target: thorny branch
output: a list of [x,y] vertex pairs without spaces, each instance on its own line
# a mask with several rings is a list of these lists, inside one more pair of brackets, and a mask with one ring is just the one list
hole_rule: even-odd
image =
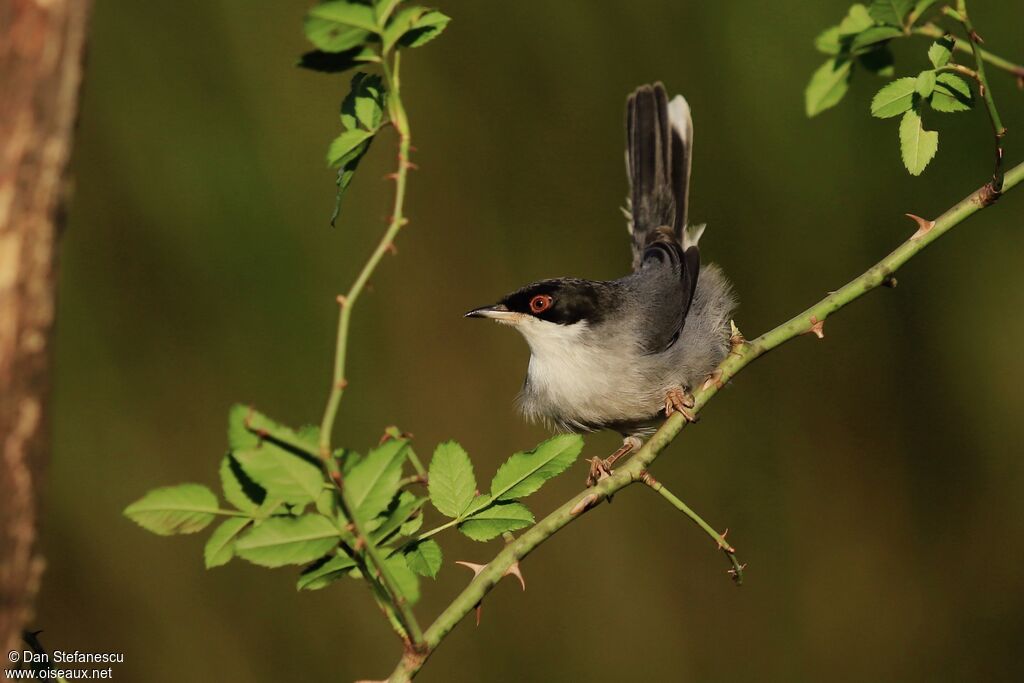
[[[617,492],[637,482],[642,482],[650,466],[688,423],[681,414],[673,414],[629,462],[593,487],[580,492],[503,548],[492,561],[475,572],[475,577],[437,618],[424,634],[423,649],[413,652],[407,651],[388,679],[389,683],[403,683],[413,679],[436,648],[461,620],[475,608],[510,569],[565,526]],[[919,227],[913,235],[864,273],[789,320],[751,341],[746,341],[738,333],[734,335],[733,351],[705,383],[694,394],[695,404],[692,411],[696,415],[720,389],[747,365],[774,348],[801,335],[810,334],[823,339],[825,321],[832,314],[881,285],[890,286],[895,272],[908,261],[944,234],[990,204],[990,185],[986,184],[949,209],[932,222],[912,216]],[[1003,191],[1009,190],[1024,180],[1024,162],[1009,170],[1004,176]]]

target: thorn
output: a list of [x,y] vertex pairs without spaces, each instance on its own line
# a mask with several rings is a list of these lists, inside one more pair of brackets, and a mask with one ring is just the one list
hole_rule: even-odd
[[728,535],[730,529],[726,528],[725,531],[720,534],[718,541],[718,548],[725,551],[729,553],[735,553],[735,548],[726,542],[727,533]]
[[418,165],[410,161],[406,161],[404,162],[405,168],[406,168],[410,170],[419,170],[419,169]]
[[475,613],[476,625],[478,628],[481,622],[482,612],[482,602],[475,604]]
[[824,339],[824,333],[823,328],[824,324],[824,320],[818,320],[813,314],[810,319],[811,326],[804,334],[812,333],[819,339]]
[[418,150],[418,148],[411,144],[409,146],[409,150],[412,152],[417,152]]
[[344,378],[340,380],[335,384],[335,388],[342,390],[346,389],[348,386],[348,381]]
[[390,180],[394,181],[398,179],[398,174],[393,172],[391,173],[386,174],[382,177],[386,180]]
[[521,571],[520,565],[518,561],[515,561],[505,572],[503,576],[515,576],[519,580],[522,590],[526,591],[525,581]]
[[461,565],[470,569],[474,572],[474,579],[487,565],[480,564],[464,561],[459,560],[454,563]]
[[897,279],[893,275],[889,275],[884,278],[882,283],[885,287],[893,289],[897,287],[898,283]]
[[709,374],[702,386],[702,390],[706,391],[713,385],[716,389],[720,389],[724,387],[724,382],[722,382],[722,372],[720,369],[716,369],[710,374]]
[[362,536],[358,536],[355,541],[354,548],[355,552],[359,552],[363,551],[366,547],[366,540]]
[[398,250],[396,246],[393,242],[389,242],[385,248],[387,252],[393,256],[397,256]]
[[926,234],[934,227],[935,223],[934,221],[930,221],[913,214],[907,213],[906,216],[914,221],[918,225],[918,229],[911,237],[911,239],[918,239]]
[[734,320],[730,320],[730,346],[735,347],[739,346],[747,342],[739,329]]
[[747,563],[743,563],[739,565],[739,569],[734,568],[730,568],[727,572],[734,580],[738,582],[740,580],[741,572],[747,568],[748,564]]
[[336,302],[337,302],[339,306],[343,307],[348,304],[347,303],[347,298],[343,295],[338,294],[336,298]]
[[594,505],[598,500],[598,496],[592,492],[586,496],[577,503],[572,509],[570,513],[571,515],[575,516],[585,511]]
[[969,36],[972,42],[974,42],[980,45],[984,44],[984,40],[977,32],[977,31],[972,29]]

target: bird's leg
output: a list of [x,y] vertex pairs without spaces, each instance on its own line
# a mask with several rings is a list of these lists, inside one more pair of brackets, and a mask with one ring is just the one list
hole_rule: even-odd
[[612,468],[617,461],[634,451],[639,449],[642,445],[642,440],[635,436],[629,436],[624,438],[622,446],[605,459],[597,458],[597,457],[590,459],[590,471],[587,478],[586,485],[588,488],[593,486],[608,476],[612,475]]
[[691,411],[695,405],[695,400],[692,394],[688,390],[678,387],[669,390],[666,396],[664,406],[664,412],[666,417],[670,417],[673,413],[681,413],[688,422],[697,422],[699,418]]

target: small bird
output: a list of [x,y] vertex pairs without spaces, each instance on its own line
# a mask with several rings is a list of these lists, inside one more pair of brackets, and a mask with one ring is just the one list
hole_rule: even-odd
[[688,191],[693,135],[690,107],[681,95],[670,101],[661,82],[637,88],[626,100],[626,161],[630,184],[627,215],[632,244],[632,273],[608,282],[563,277],[534,282],[505,296],[496,304],[470,310],[465,317],[489,318],[519,329],[532,351],[526,378],[518,399],[519,408],[530,421],[541,421],[559,432],[586,432],[609,428],[623,435],[623,446],[606,459],[592,458],[588,486],[606,477],[617,460],[642,446],[643,440],[655,431],[663,415],[679,412],[693,422],[693,389],[703,382],[726,356],[730,347],[731,315],[736,303],[731,286],[717,265],[701,267],[698,242],[705,226],[687,227]]

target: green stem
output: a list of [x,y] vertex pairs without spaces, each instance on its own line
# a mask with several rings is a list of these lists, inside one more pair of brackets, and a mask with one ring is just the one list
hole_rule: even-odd
[[956,12],[947,7],[943,9],[945,13],[961,22],[967,34],[974,56],[979,87],[979,92],[985,103],[993,129],[995,145],[995,161],[991,185],[993,197],[992,201],[998,198],[1002,191],[1004,182],[1003,165],[1004,152],[1002,141],[1006,134],[1006,129],[1003,125],[996,106],[985,72],[985,61],[981,55],[980,40],[967,11],[966,0],[958,0]]
[[[1024,82],[1024,67],[992,53],[979,47],[976,52],[981,59],[995,67],[1010,73],[1020,82]],[[935,39],[942,38],[947,32],[931,22],[911,29],[912,34]],[[974,46],[966,45],[964,41],[956,40],[954,49],[967,53],[974,53]]]
[[[448,606],[425,632],[425,648],[416,652],[406,652],[388,680],[392,683],[410,682],[437,647],[462,619],[474,609],[514,563],[519,562],[561,529],[616,492],[638,481],[660,454],[686,426],[687,422],[680,414],[669,417],[630,461],[593,487],[580,492],[503,548]],[[892,275],[910,259],[948,231],[991,203],[987,184],[953,206],[933,222],[929,222],[887,256],[851,282],[772,330],[749,342],[736,338],[733,350],[708,381],[694,394],[696,415],[719,390],[747,365],[774,348],[800,335],[821,330],[823,322],[831,315],[853,301],[892,279]],[[1024,163],[1005,173],[1004,192],[1024,181]]]
[[641,474],[641,481],[664,498],[674,507],[685,514],[705,532],[727,556],[732,566],[730,573],[737,585],[742,585],[744,565],[739,562],[736,556],[735,550],[726,540],[725,534],[720,534],[714,529],[698,514],[683,501],[666,488],[646,471]]
[[397,233],[408,222],[403,215],[407,176],[409,168],[410,130],[398,89],[399,53],[394,53],[394,76],[385,61],[380,64],[389,83],[388,104],[393,124],[399,136],[398,167],[394,175],[396,183],[392,214],[384,234],[346,294],[338,298],[340,311],[331,388],[320,427],[319,450],[325,473],[336,484],[337,492],[336,499],[357,540],[357,555],[360,544],[376,569],[396,617],[405,631],[412,651],[422,647],[423,634],[411,607],[398,589],[397,584],[385,563],[384,558],[365,531],[348,498],[340,469],[333,465],[331,455],[331,438],[341,400],[346,386],[345,373],[347,346],[352,310],[370,278],[386,253],[391,250]]

